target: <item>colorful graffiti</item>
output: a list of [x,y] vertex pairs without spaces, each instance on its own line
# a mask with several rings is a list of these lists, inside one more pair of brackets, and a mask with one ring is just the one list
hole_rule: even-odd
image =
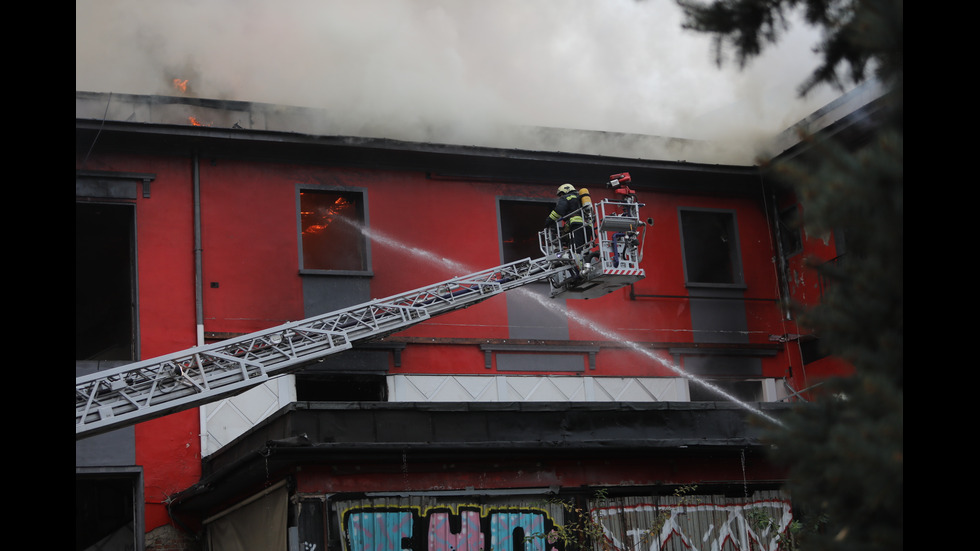
[[[776,551],[782,535],[793,520],[789,500],[779,493],[766,493],[753,499],[714,496],[660,497],[655,504],[647,497],[628,497],[604,500],[591,506],[589,519],[601,537],[595,548],[610,551],[718,550],[733,551],[763,550]],[[346,551],[562,551],[565,547],[561,541],[549,536],[561,531],[562,509],[530,506],[490,508],[474,505],[408,506],[389,502],[382,505],[355,505],[342,511],[341,528]]]
[[478,505],[460,505],[453,507],[440,507],[423,510],[419,507],[393,508],[389,506],[375,507],[356,507],[343,512],[341,525],[347,551],[483,551],[548,551],[551,547],[543,536],[555,527],[547,511],[530,508],[505,508],[486,511]]

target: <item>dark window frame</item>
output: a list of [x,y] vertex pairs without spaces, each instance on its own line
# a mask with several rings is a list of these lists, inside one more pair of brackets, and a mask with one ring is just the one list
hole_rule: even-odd
[[[686,287],[737,289],[744,289],[746,285],[744,275],[742,256],[739,238],[737,214],[734,209],[724,209],[685,207],[678,207],[678,220],[681,243],[682,262]],[[723,218],[728,231],[726,240],[727,244],[729,268],[725,271],[730,277],[723,281],[719,278],[703,279],[698,275],[707,271],[720,274],[721,270],[707,270],[705,262],[700,262],[700,266],[695,264],[704,258],[695,258],[695,253],[699,254],[708,247],[698,249],[694,240],[700,238],[703,242],[704,234],[694,235],[695,228],[689,225],[685,229],[685,214],[688,222],[692,222],[693,217],[702,217],[706,215],[716,215]],[[720,248],[715,246],[716,252]]]
[[[497,198],[497,212],[498,234],[500,249],[500,259],[502,263],[517,261],[529,256],[534,259],[544,256],[537,241],[537,232],[544,229],[544,221],[554,207],[555,201],[543,198],[511,196],[502,196]],[[508,233],[505,225],[507,216],[505,213],[507,204],[523,203],[526,210],[526,226],[535,230],[532,237],[533,243],[526,247],[534,249],[527,254],[512,255],[514,247],[509,248],[505,241]]]
[[[145,547],[145,518],[144,479],[142,466],[102,467],[76,467],[76,485],[80,480],[92,484],[103,480],[108,484],[125,484],[133,490],[129,498],[133,501],[129,504],[132,508],[133,550],[142,551]],[[76,532],[78,531],[79,515],[78,504],[76,504]],[[96,507],[99,503],[84,503],[86,510]],[[76,503],[79,497],[76,490]]]
[[304,275],[316,275],[369,276],[373,275],[371,248],[371,240],[365,235],[360,235],[361,269],[327,269],[307,267],[307,261],[304,246],[303,194],[307,192],[314,193],[337,194],[357,197],[361,224],[365,227],[370,228],[368,197],[367,189],[362,187],[344,186],[324,186],[304,184],[296,184],[296,195],[297,239],[299,261],[299,272]]
[[778,219],[780,235],[780,242],[784,258],[788,258],[800,253],[803,251],[803,234],[800,222],[801,217],[798,205],[794,204],[779,211],[778,215]]
[[[141,357],[140,341],[139,270],[137,211],[137,202],[140,198],[147,199],[151,197],[150,186],[157,176],[152,173],[143,173],[76,170],[76,223],[78,223],[78,211],[80,204],[87,208],[100,206],[114,209],[123,207],[127,209],[129,245],[129,301],[128,310],[130,335],[128,345],[130,356],[126,361],[138,361]],[[76,257],[76,285],[79,283],[79,268]],[[76,311],[78,308],[79,293],[76,289]],[[87,369],[90,362],[82,361],[83,369]],[[76,256],[79,254],[79,247],[76,243]],[[82,360],[76,357],[76,365]],[[76,240],[80,234],[76,229]],[[78,354],[76,341],[76,356]]]

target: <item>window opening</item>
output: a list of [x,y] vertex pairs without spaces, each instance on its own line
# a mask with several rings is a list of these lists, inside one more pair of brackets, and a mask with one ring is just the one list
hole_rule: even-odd
[[106,549],[110,548],[127,549],[142,549],[142,529],[137,516],[141,501],[136,498],[139,491],[136,486],[140,481],[138,476],[120,474],[80,475],[76,474],[75,503],[75,549]]
[[300,189],[301,235],[301,269],[320,271],[364,272],[369,270],[368,245],[362,230],[366,225],[365,194],[358,191],[308,189]]
[[680,217],[686,281],[688,285],[739,285],[743,283],[738,247],[735,214],[729,211],[697,210],[680,210]]
[[553,202],[501,199],[499,203],[499,209],[501,240],[501,255],[503,264],[528,258],[536,259],[543,256],[538,240],[538,232],[543,229],[543,223],[553,206]]
[[780,212],[779,217],[781,242],[784,256],[788,257],[801,251],[802,249],[802,239],[797,205],[787,208]]
[[[537,259],[544,256],[538,236],[555,204],[552,199],[498,198],[498,212],[502,263],[516,262],[526,258]],[[568,316],[558,309],[545,307],[535,300],[528,300],[520,294],[507,293],[508,337],[514,339],[565,340],[569,339]],[[532,364],[536,370],[558,372],[583,371],[583,357],[570,354],[555,354],[543,355],[532,352],[508,354],[496,354],[497,369],[523,370]],[[524,288],[528,291],[538,293],[546,298],[550,287],[549,280],[545,279]]]
[[76,324],[76,360],[135,360],[135,287],[134,206],[128,204],[76,203]]

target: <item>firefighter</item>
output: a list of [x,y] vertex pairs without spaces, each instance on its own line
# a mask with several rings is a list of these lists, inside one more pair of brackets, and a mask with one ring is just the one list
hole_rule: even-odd
[[[565,227],[563,233],[568,233],[571,237],[571,242],[573,246],[573,252],[579,253],[586,243],[586,236],[584,228],[584,220],[581,210],[581,201],[579,195],[571,184],[565,183],[558,188],[556,205],[545,222],[545,228],[554,227],[558,221],[565,219]],[[572,216],[565,218],[571,214]]]

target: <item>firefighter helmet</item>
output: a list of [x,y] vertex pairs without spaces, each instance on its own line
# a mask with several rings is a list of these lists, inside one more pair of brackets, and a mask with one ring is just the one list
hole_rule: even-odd
[[565,183],[558,188],[557,193],[558,196],[564,195],[568,193],[574,192],[575,188],[571,184]]

